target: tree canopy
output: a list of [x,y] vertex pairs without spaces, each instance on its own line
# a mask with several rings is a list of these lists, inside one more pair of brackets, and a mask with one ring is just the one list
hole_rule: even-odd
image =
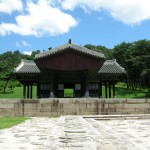
[[117,60],[126,70],[128,74],[128,80],[127,82],[129,87],[130,85],[133,89],[138,87],[142,85],[145,86],[150,87],[150,40],[140,40],[131,43],[127,43],[123,42],[120,44],[114,47],[113,52],[113,57],[117,59]]
[[85,44],[87,45],[83,46],[91,50],[92,50],[103,53],[105,55],[106,59],[112,59],[112,49],[109,49],[103,46],[99,45],[97,46],[89,44]]
[[33,51],[31,55],[32,56],[21,54],[19,50],[17,50],[13,52],[12,51],[8,51],[2,54],[0,54],[0,81],[4,81],[4,86],[3,84],[4,90],[5,93],[6,86],[10,79],[15,79],[14,75],[13,77],[13,72],[14,68],[16,68],[21,61],[21,59],[33,60],[35,55],[35,54],[39,53],[38,49],[37,51]]

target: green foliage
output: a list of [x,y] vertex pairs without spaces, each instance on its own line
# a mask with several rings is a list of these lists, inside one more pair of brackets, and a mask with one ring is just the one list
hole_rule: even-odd
[[0,117],[0,129],[8,128],[14,126],[23,122],[28,119],[30,118],[20,117]]
[[[35,51],[32,52],[31,56],[22,54],[17,50],[13,52],[11,51],[6,52],[2,54],[0,54],[0,90],[1,92],[3,86],[3,91],[5,92],[8,85],[9,85],[9,81],[12,80],[12,81],[16,80],[15,77],[15,75],[13,73],[14,68],[16,68],[21,61],[21,59],[33,60],[36,54],[40,52],[39,50]],[[14,82],[17,84],[15,85],[19,85],[18,82]]]
[[17,50],[18,51],[11,52],[13,51],[9,51],[4,53],[0,55],[0,79],[5,79],[13,72],[14,68],[16,68],[21,61],[21,59],[33,60],[36,54],[38,54],[40,51],[39,50],[35,51],[32,52],[31,56],[22,54]]
[[128,87],[130,87],[133,89],[137,89],[135,88],[142,86],[140,85],[145,86],[148,88],[150,88],[150,50],[150,40],[141,40],[131,43],[126,43],[124,42],[114,47],[113,52],[113,57],[117,59],[117,62],[121,64],[126,70],[128,74],[128,79],[127,84],[128,82]]
[[96,46],[90,44],[86,44],[84,47],[88,48],[88,49],[96,51],[104,54],[107,60],[108,59],[112,59],[112,50],[100,45]]

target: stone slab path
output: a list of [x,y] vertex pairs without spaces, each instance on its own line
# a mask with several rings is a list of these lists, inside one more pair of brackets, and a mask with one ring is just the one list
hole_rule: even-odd
[[131,118],[128,120],[119,119],[119,118],[111,120],[112,119],[96,118],[84,118],[81,116],[64,116],[59,118],[33,118],[17,126],[7,129],[0,130],[0,150],[150,150],[150,119],[139,119],[141,120]]

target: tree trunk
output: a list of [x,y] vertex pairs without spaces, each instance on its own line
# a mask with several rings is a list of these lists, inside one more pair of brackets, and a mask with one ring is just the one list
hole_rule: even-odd
[[4,92],[3,90],[4,94],[6,92],[6,88],[9,81],[10,80],[7,80],[4,86]]

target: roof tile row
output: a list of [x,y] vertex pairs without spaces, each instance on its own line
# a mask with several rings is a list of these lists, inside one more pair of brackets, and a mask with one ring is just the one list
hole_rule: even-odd
[[77,45],[68,43],[68,44],[63,45],[52,49],[46,51],[39,54],[35,55],[35,59],[38,59],[52,55],[57,53],[68,49],[72,49],[76,51],[90,55],[96,57],[101,58],[105,58],[104,54],[94,51],[88,49],[84,47]]
[[[116,61],[117,60],[106,60],[98,72],[100,74],[122,74],[126,73],[125,69],[120,66]],[[15,70],[14,72],[17,73],[40,73],[40,71],[38,67],[37,66],[34,61],[24,60],[22,60],[22,61]]]
[[40,73],[40,71],[38,67],[37,66],[34,61],[28,60],[24,60],[23,58],[20,64],[19,64],[17,68],[15,68],[14,72],[17,73]]
[[113,60],[106,60],[98,72],[100,74],[122,74],[126,73],[125,69],[118,64],[115,59]]

